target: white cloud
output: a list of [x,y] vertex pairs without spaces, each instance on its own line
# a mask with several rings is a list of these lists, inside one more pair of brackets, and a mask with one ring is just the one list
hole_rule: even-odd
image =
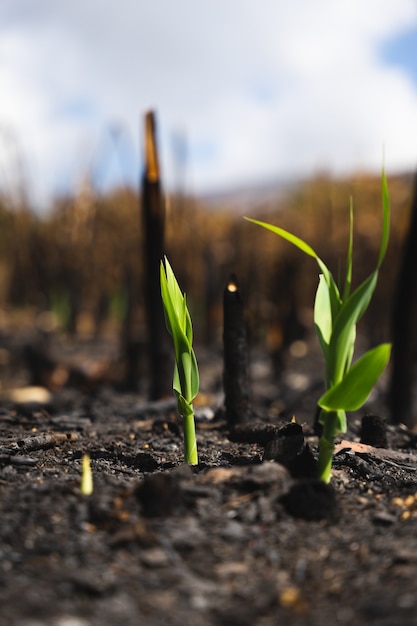
[[[151,2],[88,0],[73,0],[69,3],[52,0],[15,0],[0,7],[0,129],[9,128],[15,132],[27,158],[33,193],[42,198],[64,181],[72,183],[94,159],[104,127],[116,121],[129,130],[133,143],[139,138],[140,113],[152,106],[158,110],[166,178],[172,178],[171,133],[183,129],[191,146],[190,178],[195,190],[278,176],[306,174],[323,167],[340,172],[353,168],[380,167],[384,144],[388,167],[412,167],[417,159],[410,137],[417,136],[417,88],[400,69],[384,66],[379,54],[382,43],[417,22],[417,3],[413,0],[384,0],[384,11],[379,0],[294,0],[290,3],[273,0],[155,0]],[[0,154],[6,152],[0,138]]]

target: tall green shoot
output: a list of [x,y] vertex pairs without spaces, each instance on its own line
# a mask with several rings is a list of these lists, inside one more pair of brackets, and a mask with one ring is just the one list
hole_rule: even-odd
[[175,363],[173,381],[173,388],[177,401],[178,411],[183,418],[184,432],[184,451],[186,463],[194,465],[198,464],[197,444],[196,440],[193,401],[198,394],[199,384],[199,376],[198,367],[192,344],[193,335],[191,319],[186,303],[186,297],[182,293],[166,256],[160,264],[160,278],[161,294],[167,328],[172,337],[175,355]]
[[317,402],[321,410],[319,420],[323,427],[319,443],[318,478],[328,483],[331,477],[331,468],[334,449],[334,438],[339,434],[346,432],[346,411],[355,411],[363,405],[388,362],[392,345],[385,343],[370,350],[363,355],[352,365],[356,336],[356,326],[368,307],[377,283],[378,274],[388,246],[390,218],[390,203],[386,176],[383,170],[382,177],[382,208],[383,212],[381,244],[376,269],[351,293],[353,244],[353,208],[350,202],[350,220],[349,237],[345,279],[342,291],[324,262],[307,243],[285,230],[267,223],[245,217],[245,219],[273,232],[316,260],[320,270],[319,282],[316,294],[314,312],[314,321],[318,337],[325,360],[325,392]]

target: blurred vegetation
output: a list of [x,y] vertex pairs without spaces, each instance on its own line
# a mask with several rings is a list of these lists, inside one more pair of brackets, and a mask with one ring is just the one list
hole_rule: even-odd
[[[127,188],[120,188],[104,195],[97,193],[87,181],[75,196],[58,198],[48,215],[35,214],[26,203],[11,207],[0,195],[0,307],[3,330],[11,330],[18,325],[22,311],[30,311],[32,322],[46,311],[51,311],[60,328],[71,333],[83,332],[99,335],[108,331],[119,331],[125,314],[127,294],[134,299],[136,334],[143,339],[145,335],[140,198],[136,192]],[[167,198],[166,251],[181,286],[186,291],[195,328],[196,342],[211,344],[220,340],[222,327],[222,292],[230,273],[237,273],[246,305],[252,342],[262,341],[272,350],[277,350],[300,335],[304,326],[313,322],[311,309],[317,284],[317,271],[313,261],[273,235],[252,226],[228,203],[206,203],[194,197],[174,196]],[[245,210],[245,214],[269,221],[292,231],[310,243],[337,275],[339,264],[343,267],[347,247],[350,195],[354,203],[354,277],[358,282],[374,268],[380,242],[381,224],[381,177],[363,175],[339,180],[322,175],[294,187],[276,201],[261,202]],[[390,244],[375,296],[362,327],[368,332],[370,343],[388,339],[392,297],[408,220],[412,189],[412,176],[390,176],[389,180],[392,208],[392,224]]]

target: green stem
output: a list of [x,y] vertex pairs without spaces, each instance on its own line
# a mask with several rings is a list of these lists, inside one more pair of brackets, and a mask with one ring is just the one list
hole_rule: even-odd
[[328,440],[322,435],[319,441],[319,455],[318,462],[317,475],[318,479],[326,483],[329,483],[331,479],[331,471],[334,448],[334,444]]
[[346,419],[344,411],[337,411],[329,412],[322,410],[320,417],[320,422],[323,426],[323,430],[319,442],[319,452],[317,478],[328,484],[331,479],[331,472],[334,449],[334,437],[341,432],[345,432],[344,424]]
[[194,465],[198,465],[198,460],[197,445],[195,431],[195,425],[194,414],[191,409],[191,412],[183,416],[184,442],[184,448],[185,460],[187,464]]

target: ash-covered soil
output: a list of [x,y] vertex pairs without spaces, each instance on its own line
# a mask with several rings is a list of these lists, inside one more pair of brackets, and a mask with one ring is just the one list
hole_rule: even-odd
[[[206,395],[202,394],[196,422],[200,464],[192,468],[183,465],[181,426],[171,399],[153,405],[135,394],[122,394],[105,387],[92,391],[60,390],[45,404],[33,405],[4,399],[0,409],[0,623],[5,626],[138,626],[210,626],[255,626],[344,624],[390,626],[417,624],[417,459],[416,436],[402,427],[387,427],[387,448],[360,447],[361,415],[351,416],[349,430],[335,457],[332,488],[325,493],[288,463],[291,472],[279,462],[265,459],[275,455],[270,441],[279,437],[294,412],[303,430],[302,450],[308,449],[312,461],[318,445],[311,424],[320,370],[301,361],[291,365],[271,399],[270,385],[254,372],[256,396],[265,404],[253,423],[238,433],[231,433],[220,411],[212,367],[207,359]],[[90,454],[94,481],[94,494],[85,497],[80,493],[81,461],[84,454]],[[317,500],[323,504],[316,513]],[[214,372],[222,371],[216,362]]]

